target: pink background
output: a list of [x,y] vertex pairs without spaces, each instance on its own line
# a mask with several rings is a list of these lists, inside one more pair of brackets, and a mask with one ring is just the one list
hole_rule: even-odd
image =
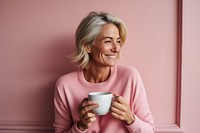
[[200,132],[198,127],[200,107],[197,105],[200,83],[199,85],[200,68],[200,42],[199,38],[200,30],[200,18],[199,14],[200,10],[200,2],[197,0],[161,0],[141,1],[133,0],[123,1],[107,0],[96,1],[88,0],[84,1],[68,0],[43,0],[39,1],[31,0],[1,0],[0,3],[0,133],[22,132],[38,133],[53,132],[52,125],[54,117],[53,104],[54,86],[57,78],[66,73],[75,70],[75,66],[65,57],[72,52],[74,48],[74,34],[77,26],[83,17],[87,15],[90,11],[107,11],[118,16],[125,21],[128,29],[128,36],[127,41],[123,49],[121,64],[125,64],[135,66],[139,71],[143,79],[146,89],[149,102],[156,124],[156,133],[173,133],[177,132],[194,133]]

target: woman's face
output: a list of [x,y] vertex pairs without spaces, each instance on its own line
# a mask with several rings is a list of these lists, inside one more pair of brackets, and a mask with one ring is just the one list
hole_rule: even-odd
[[121,41],[118,28],[113,24],[106,24],[102,29],[102,30],[96,38],[93,45],[91,46],[90,47],[91,65],[94,64],[92,65],[103,67],[107,67],[107,66],[111,67],[116,65],[118,61],[119,57],[119,55],[121,47]]

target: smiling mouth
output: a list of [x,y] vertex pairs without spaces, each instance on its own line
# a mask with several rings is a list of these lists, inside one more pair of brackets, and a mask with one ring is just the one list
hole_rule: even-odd
[[117,56],[108,56],[111,58],[115,58]]
[[116,58],[118,56],[116,55],[106,55],[107,57],[112,58]]

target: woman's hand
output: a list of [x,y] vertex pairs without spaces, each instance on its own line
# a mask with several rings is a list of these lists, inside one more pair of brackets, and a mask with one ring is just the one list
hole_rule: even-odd
[[125,122],[125,124],[129,125],[133,123],[135,119],[135,118],[132,112],[131,111],[127,101],[126,100],[126,99],[121,96],[115,95],[112,102],[111,111],[112,116],[120,120]]
[[79,106],[79,107],[78,111],[80,120],[77,125],[79,129],[83,131],[89,128],[92,122],[96,120],[96,116],[93,112],[92,110],[98,107],[98,104],[94,103],[93,101],[89,101],[88,98],[87,98],[83,99],[83,100]]

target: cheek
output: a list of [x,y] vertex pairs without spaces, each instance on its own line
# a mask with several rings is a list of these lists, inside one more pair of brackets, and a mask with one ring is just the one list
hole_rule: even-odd
[[99,48],[95,50],[95,53],[100,55],[106,53],[110,52],[109,51],[109,49],[105,47],[101,48]]
[[122,46],[120,45],[117,46],[117,51],[120,51]]
[[93,59],[98,60],[100,58],[102,58],[103,52],[101,50],[95,49],[95,51],[94,49],[92,53],[91,51],[91,55]]
[[[101,47],[93,47],[92,52],[91,53],[94,58],[102,58],[103,55],[110,52],[110,48],[111,50],[110,46],[103,46]],[[119,48],[120,50],[120,47]]]

